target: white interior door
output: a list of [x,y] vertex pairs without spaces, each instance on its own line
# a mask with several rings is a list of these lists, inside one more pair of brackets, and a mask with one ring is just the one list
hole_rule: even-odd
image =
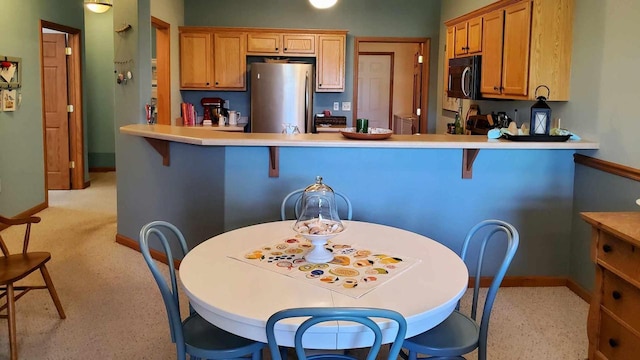
[[392,58],[391,54],[379,55],[364,55],[359,55],[358,76],[358,106],[357,113],[359,118],[365,118],[369,119],[369,127],[391,128],[390,106],[391,102],[391,68]]

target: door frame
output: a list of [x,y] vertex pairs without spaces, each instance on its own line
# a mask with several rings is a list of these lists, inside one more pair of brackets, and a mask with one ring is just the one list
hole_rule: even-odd
[[68,41],[67,46],[72,49],[72,54],[67,57],[67,66],[68,102],[74,106],[73,112],[69,113],[69,156],[74,165],[70,170],[71,189],[82,189],[89,186],[89,182],[84,180],[84,171],[85,167],[84,160],[83,112],[81,58],[81,30],[63,25],[58,24],[40,19],[40,26],[39,37],[40,45],[40,69],[41,85],[43,144],[44,168],[45,202],[48,206],[47,152],[45,115],[44,108],[44,77],[43,54],[43,29],[50,29],[66,33],[68,37]]
[[423,58],[422,75],[422,82],[421,86],[423,90],[420,103],[421,113],[418,117],[419,125],[419,133],[426,133],[428,129],[428,105],[429,83],[430,61],[430,38],[404,38],[382,37],[357,37],[354,39],[355,45],[354,53],[353,90],[353,100],[354,118],[357,117],[358,80],[358,68],[360,49],[360,43],[418,43],[420,47]]
[[157,111],[158,115],[157,124],[172,125],[171,115],[171,88],[170,59],[171,55],[170,50],[170,24],[155,17],[151,16],[152,31],[156,32],[156,59],[157,93]]
[[[359,52],[358,57],[359,62],[359,55],[368,56],[389,56],[390,60],[390,67],[389,72],[390,80],[390,87],[388,96],[390,104],[389,103],[388,124],[388,128],[392,130],[393,114],[393,98],[394,90],[393,92],[394,78],[394,70],[395,52]],[[354,117],[357,118],[357,98],[358,97],[354,96],[355,100],[354,103]],[[354,86],[354,93],[355,91],[355,84]]]

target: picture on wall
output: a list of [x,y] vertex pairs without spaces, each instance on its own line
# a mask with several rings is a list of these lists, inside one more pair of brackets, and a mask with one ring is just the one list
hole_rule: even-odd
[[16,109],[17,95],[17,90],[10,90],[4,89],[1,91],[2,103],[2,111],[15,111]]
[[20,87],[21,75],[21,58],[4,56],[0,55],[0,89],[15,89]]

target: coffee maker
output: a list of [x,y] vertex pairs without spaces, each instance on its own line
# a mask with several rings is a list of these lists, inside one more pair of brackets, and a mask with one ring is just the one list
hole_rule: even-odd
[[203,125],[209,123],[218,123],[220,119],[228,117],[228,113],[226,108],[224,106],[225,100],[220,98],[201,98],[201,104],[203,107],[204,112],[203,115]]

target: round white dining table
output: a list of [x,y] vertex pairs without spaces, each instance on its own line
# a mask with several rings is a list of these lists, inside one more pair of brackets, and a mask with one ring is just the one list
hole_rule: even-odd
[[[351,243],[365,245],[370,249],[420,259],[417,263],[369,292],[357,298],[241,261],[233,257],[247,250],[296,235],[292,228],[293,221],[279,221],[244,227],[210,238],[189,251],[180,264],[179,275],[183,287],[194,310],[209,322],[229,332],[257,341],[266,342],[266,320],[274,313],[283,309],[301,307],[368,307],[392,309],[402,314],[408,323],[407,338],[428,330],[437,325],[451,314],[468,285],[468,270],[458,255],[440,243],[419,234],[389,226],[357,221],[344,221],[346,231],[331,240],[338,244],[343,236]],[[319,349],[350,349],[371,346],[372,333],[362,325],[335,321],[315,326],[308,330],[304,338],[305,347]],[[293,346],[294,333],[303,319],[287,319],[276,324],[275,331],[278,345]],[[393,342],[397,326],[390,320],[376,319],[383,332],[383,343]]]

